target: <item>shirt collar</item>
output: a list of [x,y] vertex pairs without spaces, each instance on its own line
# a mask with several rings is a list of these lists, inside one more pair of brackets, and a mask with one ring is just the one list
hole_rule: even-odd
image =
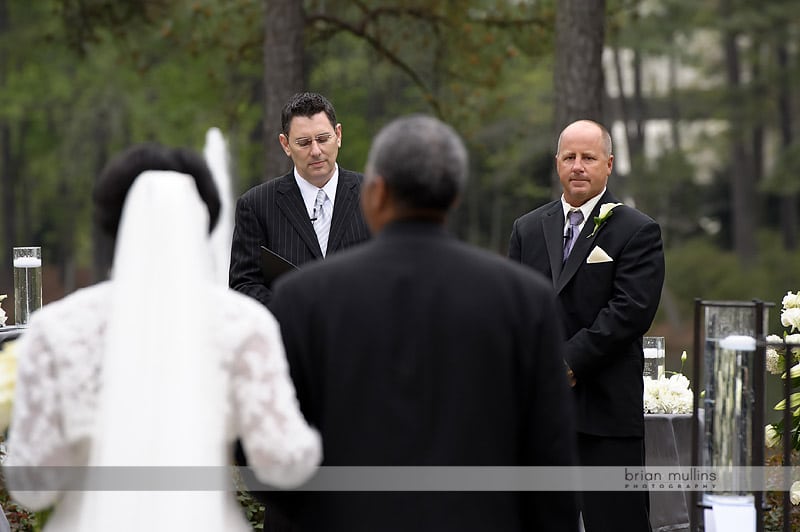
[[[301,195],[310,217],[313,217],[313,208],[319,188],[302,178],[295,167],[294,172],[295,180],[300,190]],[[337,162],[333,175],[322,188],[326,193],[332,204],[335,204],[335,197],[338,184],[339,170]]]
[[563,193],[561,199],[562,207],[564,215],[565,223],[569,212],[575,210],[580,210],[583,214],[583,221],[580,226],[582,228],[586,221],[590,218],[593,211],[600,199],[606,193],[606,187],[604,187],[602,191],[579,207],[577,209],[566,202]]

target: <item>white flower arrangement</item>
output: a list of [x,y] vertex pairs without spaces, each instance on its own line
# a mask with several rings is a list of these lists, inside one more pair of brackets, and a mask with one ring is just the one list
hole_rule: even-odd
[[800,481],[794,481],[790,488],[790,498],[792,505],[796,505],[800,504]]
[[17,372],[17,359],[15,347],[15,342],[7,342],[0,351],[0,434],[4,433],[10,422]]
[[[783,337],[773,334],[767,336],[766,363],[766,368],[769,373],[779,375],[781,379],[791,379],[793,388],[797,389],[800,384],[800,291],[796,293],[789,291],[782,300],[781,324],[789,329],[783,333]],[[797,428],[800,424],[800,392],[794,392],[790,398],[789,405],[783,399],[773,408],[778,411],[782,411],[787,408],[791,409],[791,446],[795,451],[800,451],[800,435]],[[765,444],[772,443],[777,446],[781,441],[786,428],[781,421],[765,426]]]
[[[656,380],[644,377],[644,412],[652,414],[688,414],[692,412],[693,398],[693,393],[690,387],[690,380],[680,372],[675,372],[668,377],[662,376]],[[682,367],[687,357],[685,350],[681,357]]]
[[644,407],[645,413],[658,414],[688,414],[692,412],[693,394],[689,388],[690,382],[684,375],[677,373],[667,377],[663,376],[656,380],[645,378],[644,385]]
[[[766,368],[768,372],[774,375],[780,375],[784,373],[786,369],[786,362],[785,355],[782,348],[777,348],[773,345],[768,345],[766,352]],[[800,347],[795,347],[791,349],[792,356],[791,360],[794,372],[800,357]],[[800,344],[800,334],[785,335],[786,344]],[[777,335],[772,334],[767,336],[766,340],[768,344],[778,344],[782,343],[784,339]]]

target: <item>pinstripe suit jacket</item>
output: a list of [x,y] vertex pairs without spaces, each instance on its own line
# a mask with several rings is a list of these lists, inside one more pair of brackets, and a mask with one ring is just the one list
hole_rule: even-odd
[[[264,246],[298,266],[323,257],[317,238],[292,171],[285,175],[255,186],[243,194],[237,202],[235,214],[235,225],[232,243],[229,283],[230,287],[268,305],[272,296],[271,288],[265,285],[261,269],[261,253],[260,246]],[[368,239],[370,235],[359,204],[360,187],[363,175],[340,168],[328,244],[328,253],[334,253]]]

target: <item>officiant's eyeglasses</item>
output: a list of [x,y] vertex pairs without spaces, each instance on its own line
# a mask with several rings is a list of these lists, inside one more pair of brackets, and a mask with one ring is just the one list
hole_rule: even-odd
[[306,148],[310,146],[314,140],[320,145],[324,145],[328,143],[333,137],[333,133],[323,133],[311,138],[307,137],[303,137],[299,138],[294,141],[296,145],[302,148]]

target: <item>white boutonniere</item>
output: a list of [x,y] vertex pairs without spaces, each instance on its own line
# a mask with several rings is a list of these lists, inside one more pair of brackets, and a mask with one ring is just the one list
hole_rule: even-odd
[[586,238],[591,238],[596,234],[599,229],[607,220],[613,213],[613,209],[618,206],[623,205],[622,203],[603,203],[600,208],[599,215],[593,218],[595,225],[594,229],[590,235]]

